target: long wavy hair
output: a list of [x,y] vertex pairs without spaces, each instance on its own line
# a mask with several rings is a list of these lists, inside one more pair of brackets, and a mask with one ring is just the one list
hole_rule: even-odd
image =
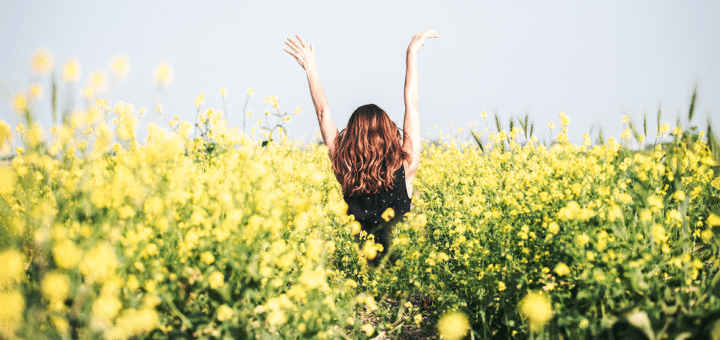
[[373,194],[378,192],[382,189],[389,190],[393,187],[394,173],[402,166],[403,162],[410,159],[410,155],[402,149],[400,129],[396,125],[381,108],[373,104],[368,104],[359,107],[354,111],[349,120],[346,128],[337,135],[335,143],[335,150],[332,161],[333,170],[341,186],[344,195],[349,196],[360,194]]

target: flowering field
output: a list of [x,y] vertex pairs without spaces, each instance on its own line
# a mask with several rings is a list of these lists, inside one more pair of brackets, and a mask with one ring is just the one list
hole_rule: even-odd
[[[503,131],[499,125],[486,139],[472,131],[477,141],[459,144],[456,140],[425,142],[411,215],[395,227],[390,254],[377,268],[366,264],[378,248],[345,213],[346,208],[323,145],[290,141],[282,132],[289,115],[280,112],[276,98],[270,98],[279,124],[255,126],[266,131],[262,138],[252,138],[225,125],[222,111],[198,108],[197,123],[169,120],[167,128],[149,125],[146,139],[136,136],[143,109],[96,99],[47,131],[32,122],[31,95],[21,93],[14,104],[27,123],[15,128],[23,143],[0,169],[0,330],[1,338],[255,338],[259,339],[336,338],[474,338],[681,338],[691,336],[720,337],[720,267],[717,228],[720,224],[720,181],[715,136],[693,128],[658,124],[656,144],[638,151],[628,148],[632,139],[641,145],[648,139],[647,126],[639,133],[631,123],[622,138],[572,145],[567,140],[568,117],[561,113],[561,132],[548,147],[531,138],[527,123]],[[12,129],[0,120],[0,144],[9,153]],[[167,79],[172,73],[166,68],[158,77]]]

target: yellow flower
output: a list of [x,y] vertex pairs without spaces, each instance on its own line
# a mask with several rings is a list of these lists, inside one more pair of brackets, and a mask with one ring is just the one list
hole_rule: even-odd
[[[128,104],[123,111],[119,116],[117,124],[117,134],[119,138],[126,140],[130,140],[134,139],[137,125],[139,121],[139,117],[134,113],[134,109],[131,104]],[[131,210],[127,210],[128,214],[124,215],[127,217],[134,215],[134,211],[130,214]]]
[[467,316],[463,312],[454,311],[443,314],[440,318],[437,325],[439,336],[440,334],[440,339],[453,340],[458,340],[463,338],[467,334],[470,329],[470,327]]
[[51,304],[51,308],[56,309],[58,302],[61,306],[68,294],[70,289],[70,283],[68,277],[64,274],[56,271],[46,274],[41,283],[41,288],[43,295]]
[[361,227],[360,223],[356,221],[353,221],[349,223],[349,227],[352,234],[355,235],[359,234],[361,231]]
[[146,308],[139,309],[126,309],[117,319],[114,326],[105,332],[105,338],[110,339],[123,339],[134,338],[139,335],[148,333],[159,326],[160,323],[158,313],[152,308]]
[[656,195],[653,195],[648,197],[648,202],[651,209],[651,210],[656,212],[660,211],[663,207],[663,201],[661,197]]
[[608,218],[607,216],[608,221],[614,222],[615,221],[623,218],[623,214],[621,209],[620,206],[616,205],[617,204],[612,204],[608,212]]
[[660,134],[667,133],[670,129],[670,124],[668,123],[664,123],[664,124],[660,126],[660,128],[658,132]]
[[95,247],[87,253],[80,264],[80,271],[89,282],[102,282],[110,278],[114,275],[115,271],[119,264],[114,250],[111,245],[107,243],[105,243],[95,246]]
[[520,312],[523,317],[528,320],[530,330],[534,332],[540,332],[544,326],[552,317],[552,309],[550,301],[546,295],[538,292],[532,292],[522,299],[519,305]]
[[500,281],[498,283],[498,291],[502,291],[506,290],[506,284],[504,282]]
[[66,269],[70,269],[74,267],[80,260],[82,256],[82,252],[72,241],[68,240],[62,240],[55,244],[52,250],[56,265],[61,268]]
[[270,325],[279,325],[283,324],[287,321],[287,317],[283,311],[281,310],[275,310],[269,313],[268,314],[267,319],[266,319]]
[[72,58],[68,60],[65,64],[63,71],[63,79],[68,82],[74,82],[78,80],[80,76],[80,65],[77,59]]
[[392,208],[387,208],[382,214],[381,216],[383,220],[387,222],[395,216],[394,211]]
[[581,212],[581,208],[578,203],[574,201],[570,201],[564,207],[559,210],[557,215],[560,220],[566,221],[575,219],[579,214]]
[[113,294],[105,293],[107,294],[101,294],[99,298],[94,301],[92,307],[92,315],[93,323],[104,326],[108,326],[112,325],[112,321],[118,313],[122,307],[121,301]]
[[375,327],[371,324],[363,324],[365,325],[361,326],[361,330],[368,336],[372,335],[375,331]]
[[566,264],[562,263],[558,263],[554,269],[554,271],[557,275],[562,276],[568,275],[570,273],[570,269],[569,268]]
[[586,256],[588,260],[593,261],[595,258],[595,253],[591,251],[587,251],[589,252],[586,252]]
[[632,133],[630,129],[626,128],[627,129],[624,129],[620,136],[622,140],[629,141],[631,140]]
[[90,86],[86,86],[81,92],[82,96],[86,98],[87,100],[91,100],[94,96],[95,92],[93,88]]
[[[8,195],[12,193],[14,189],[13,190],[16,180],[16,175],[10,167],[4,166],[0,166],[0,195]],[[0,154],[4,154],[1,151]],[[2,285],[0,282],[0,286]]]
[[199,96],[194,99],[194,105],[199,107],[200,106],[204,103],[204,93],[201,93]]
[[225,283],[223,274],[217,271],[215,271],[209,276],[208,281],[212,289],[216,289],[223,286]]
[[648,222],[652,221],[652,213],[649,211],[651,210],[643,209],[640,212],[640,221],[644,222]]
[[119,79],[124,79],[128,73],[130,68],[129,63],[126,57],[122,56],[114,56],[110,62],[110,67],[114,75]]
[[95,93],[102,92],[106,89],[107,85],[107,78],[104,72],[102,71],[94,71],[90,76],[89,85],[93,90]]
[[253,93],[253,89],[251,86],[246,92],[247,95],[252,95]]
[[364,294],[364,293],[362,294],[356,298],[358,302],[363,302],[368,310],[370,311],[374,311],[378,309],[377,303],[372,295]]
[[13,249],[9,249],[0,253],[0,262],[4,268],[0,272],[0,290],[4,287],[8,287],[20,281],[22,275],[24,271],[23,264],[23,255],[19,252]]
[[211,254],[208,250],[201,255],[202,262],[203,261],[208,265],[212,264],[215,260],[215,258],[212,253]]
[[557,234],[559,231],[559,225],[555,222],[551,222],[548,226],[548,232],[552,234]]
[[569,124],[569,117],[564,113],[566,112],[561,112],[560,111],[559,116],[561,119],[561,126],[564,127],[568,126]]
[[626,193],[621,193],[617,196],[618,198],[618,199],[621,203],[628,204],[632,203],[632,196]]
[[589,243],[589,236],[588,236],[585,234],[581,234],[576,236],[576,241],[579,247],[583,248],[584,247]]
[[326,276],[325,271],[320,268],[315,269],[317,270],[309,271],[304,271],[302,275],[300,276],[299,281],[304,284],[307,288],[312,289],[319,288],[326,284]]
[[8,292],[0,291],[0,338],[9,339],[13,339],[16,337],[15,332],[23,323],[23,316],[25,308],[25,301],[22,294],[18,291],[14,290]]
[[621,123],[625,125],[629,125],[630,124],[630,120],[628,115],[625,115],[621,117]]
[[372,240],[368,240],[364,245],[361,251],[361,252],[366,258],[371,260],[375,258],[379,249],[378,248],[382,249],[382,245],[381,244],[377,244]]
[[449,260],[449,256],[446,254],[442,252],[441,251],[438,255],[438,260],[442,262],[448,261]]
[[665,230],[663,226],[659,224],[654,224],[652,228],[652,233],[654,242],[659,244],[667,241],[668,237]]
[[39,84],[32,84],[29,91],[29,98],[31,99],[35,99],[41,97],[43,93],[42,88]]
[[227,92],[226,87],[225,89],[224,87],[220,89],[220,94],[224,97],[226,96]]
[[126,281],[126,285],[130,290],[131,291],[135,291],[140,285],[138,281],[136,276],[134,274],[130,274],[132,275],[129,275]]
[[0,145],[1,145],[5,142],[9,142],[9,141],[12,137],[12,130],[9,124],[0,119]]
[[32,72],[36,74],[43,75],[47,74],[52,71],[53,65],[53,58],[49,51],[45,49],[41,49],[35,52],[31,60],[31,68]]
[[171,67],[168,63],[161,63],[156,69],[153,77],[153,81],[156,85],[165,87],[169,85],[172,80],[173,76],[173,71]]
[[217,315],[218,321],[223,321],[230,320],[234,315],[234,310],[225,304],[224,304],[219,307],[217,311]]
[[714,233],[712,230],[708,229],[701,231],[701,238],[706,242],[710,241],[714,235]]
[[720,226],[720,217],[717,215],[711,212],[707,220],[707,225],[711,227]]
[[26,95],[22,92],[16,94],[13,100],[13,106],[15,109],[17,113],[25,113],[26,110],[28,110],[28,100]]

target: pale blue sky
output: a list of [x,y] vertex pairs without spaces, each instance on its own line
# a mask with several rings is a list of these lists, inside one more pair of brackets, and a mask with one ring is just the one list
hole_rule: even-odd
[[[580,144],[582,134],[601,125],[606,135],[620,136],[622,115],[627,114],[639,125],[646,110],[652,123],[660,103],[665,121],[673,123],[678,115],[685,116],[693,84],[699,84],[698,124],[711,114],[720,129],[720,1],[453,1],[270,1],[46,1],[0,0],[0,80],[12,93],[28,88],[34,81],[28,66],[29,57],[40,47],[48,48],[54,55],[57,72],[70,56],[79,59],[83,76],[73,90],[77,94],[94,69],[108,69],[109,60],[120,53],[128,57],[131,67],[128,78],[110,94],[111,105],[121,99],[150,111],[141,123],[160,122],[153,109],[156,92],[151,80],[155,66],[164,61],[173,66],[174,79],[162,98],[166,113],[192,121],[196,115],[192,100],[204,91],[206,107],[223,108],[219,88],[227,88],[230,125],[242,124],[241,112],[247,88],[255,88],[247,110],[261,112],[264,96],[278,95],[285,110],[304,109],[288,127],[292,136],[313,135],[318,128],[304,72],[293,58],[283,51],[285,38],[297,33],[315,45],[318,67],[334,119],[341,129],[355,108],[366,103],[377,103],[399,124],[403,114],[404,53],[413,34],[428,28],[438,31],[440,38],[427,41],[419,54],[420,108],[423,137],[436,125],[446,134],[450,122],[467,130],[467,124],[478,120],[481,132],[480,112],[498,113],[505,127],[510,116],[521,116],[529,112],[541,141],[551,120],[559,124],[558,112],[565,111],[570,118],[570,138]],[[0,105],[0,118],[14,125],[20,121],[5,97]],[[41,80],[46,94],[37,108],[49,126],[49,94],[47,78]]]

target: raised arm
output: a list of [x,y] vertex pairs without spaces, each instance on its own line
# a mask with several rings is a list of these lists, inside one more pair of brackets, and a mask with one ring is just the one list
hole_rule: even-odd
[[312,44],[308,47],[302,38],[297,34],[298,43],[289,37],[286,42],[290,50],[287,48],[283,49],[293,56],[304,69],[306,73],[313,102],[322,134],[323,140],[329,151],[329,155],[332,160],[335,149],[335,139],[338,133],[338,130],[330,114],[327,98],[320,82],[315,60],[315,55],[314,48]]
[[419,119],[418,96],[417,54],[425,39],[439,37],[436,31],[425,30],[419,33],[414,36],[407,50],[405,87],[404,88],[404,99],[405,107],[403,145],[403,150],[407,152],[411,155],[411,160],[408,168],[406,172],[406,179],[408,190],[408,194],[412,195],[412,180],[419,166],[420,150],[421,152]]

